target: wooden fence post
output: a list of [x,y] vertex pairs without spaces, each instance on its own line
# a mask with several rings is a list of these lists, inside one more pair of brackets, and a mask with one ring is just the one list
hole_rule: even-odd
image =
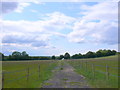
[[106,78],[108,81],[109,77],[109,67],[106,63]]
[[92,66],[92,67],[93,79],[95,79],[95,68],[93,63]]
[[78,63],[80,64],[77,66],[81,68],[81,64],[79,60]]
[[82,70],[82,61],[80,61],[81,67]]
[[86,64],[86,72],[87,70],[87,61],[85,62]]
[[2,90],[4,87],[4,73],[2,73]]
[[82,64],[80,60],[80,67],[82,70]]
[[40,66],[39,64],[38,68],[39,80],[40,78]]
[[27,70],[27,83],[29,80],[29,67]]
[[82,69],[83,67],[83,60],[82,62]]

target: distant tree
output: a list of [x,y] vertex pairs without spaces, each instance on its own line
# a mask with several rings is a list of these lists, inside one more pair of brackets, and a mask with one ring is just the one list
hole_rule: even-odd
[[115,50],[109,50],[103,49],[105,50],[99,50],[96,52],[96,56],[99,57],[107,56],[114,55],[117,53]]
[[85,56],[87,58],[94,58],[95,57],[95,53],[90,51],[86,53]]
[[53,55],[52,58],[54,61],[56,59],[55,55]]
[[83,53],[82,58],[86,58],[86,55],[84,54]]
[[50,57],[47,57],[43,56],[42,58],[42,56],[38,58],[41,60],[50,60]]
[[22,55],[21,54],[20,52],[16,51],[15,50],[12,54],[12,59],[16,60],[20,60]]
[[62,55],[60,55],[59,58],[60,60],[65,57]]
[[66,59],[70,59],[70,54],[69,53],[65,53],[64,58]]
[[21,52],[23,53],[16,51],[14,51],[11,56],[10,54],[7,59],[10,60],[26,60],[30,59],[28,53],[27,55],[26,51]]
[[102,57],[103,56],[101,50],[98,50],[96,53],[97,58],[98,57]]
[[9,60],[10,60],[14,59],[11,54],[10,56],[9,54],[8,59]]
[[112,51],[112,55],[118,54],[117,53],[117,51],[113,50]]
[[71,57],[73,59],[78,59],[82,58],[82,54],[80,53],[78,54],[76,54]]
[[29,55],[25,52],[27,51],[23,51],[21,54],[21,58],[27,60],[25,59],[29,59]]
[[0,51],[0,61],[3,61],[4,59],[4,53],[3,55]]
[[77,54],[74,55],[70,58],[74,59],[78,59],[79,57],[79,55]]

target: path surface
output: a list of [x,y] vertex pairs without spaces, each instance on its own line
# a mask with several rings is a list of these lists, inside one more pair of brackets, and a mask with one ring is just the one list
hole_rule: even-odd
[[64,63],[62,66],[60,65],[57,67],[56,68],[53,72],[54,72],[54,74],[52,78],[45,82],[44,83],[42,88],[90,88],[90,85],[89,87],[86,81],[84,76],[83,78],[83,76],[78,74],[75,72],[74,73],[74,68],[67,63]]

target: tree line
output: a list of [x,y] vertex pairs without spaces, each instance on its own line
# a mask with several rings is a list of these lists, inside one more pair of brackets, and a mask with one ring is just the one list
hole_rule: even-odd
[[21,60],[54,60],[69,59],[77,59],[88,58],[92,58],[101,57],[114,55],[118,53],[117,51],[113,50],[108,50],[104,49],[104,50],[101,49],[95,52],[89,51],[85,54],[80,54],[82,53],[72,55],[71,57],[70,55],[67,51],[64,55],[57,56],[53,55],[54,56],[28,56],[30,55],[26,53],[26,51],[21,52],[15,51],[10,55],[8,56],[3,55],[5,54],[0,53],[0,59],[4,61],[9,61],[16,60],[14,61]]
[[69,53],[65,53],[64,55],[60,55],[59,57],[52,56],[52,59],[63,59],[61,58],[68,59],[76,59],[89,58],[93,58],[100,57],[109,56],[117,54],[117,51],[113,50],[108,50],[104,49],[104,50],[101,49],[95,52],[89,51],[85,54],[80,54],[82,53],[76,54],[75,54],[71,56],[70,55]]

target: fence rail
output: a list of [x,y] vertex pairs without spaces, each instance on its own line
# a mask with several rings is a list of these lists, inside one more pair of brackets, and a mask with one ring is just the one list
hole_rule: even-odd
[[[30,71],[33,70],[34,66],[25,68],[20,70],[17,70],[9,72],[5,72],[5,71],[1,73],[0,74],[2,74],[2,88],[4,88],[6,82],[7,83],[12,83],[16,81],[20,80],[24,78],[26,78],[26,82],[28,83],[30,79],[30,76],[35,75],[37,72],[37,76],[39,77],[36,78],[37,80],[34,81],[39,81],[40,79],[40,75],[41,75],[40,71],[40,67],[41,67],[39,63],[38,66],[36,68],[37,70],[33,72]],[[25,75],[17,78],[15,79],[7,80],[5,77],[5,75],[13,74],[19,72],[21,72],[24,71]],[[54,63],[54,61],[50,62],[48,65],[48,70],[51,65],[50,63]],[[38,78],[39,79],[37,79],[37,78]]]
[[[0,73],[1,75],[2,73],[2,89],[4,87],[5,81],[7,83],[11,83],[17,81],[18,80],[22,80],[20,79],[26,78],[26,81],[29,82],[29,77],[33,75],[37,72],[38,74],[38,80],[40,80],[40,65],[38,65],[38,70],[35,72],[30,72],[30,69],[31,71],[33,67],[28,68],[30,67],[23,69],[9,72],[4,72]],[[8,74],[20,72],[23,72],[21,71],[25,71],[25,74],[27,74],[21,77],[15,78],[17,79],[6,80],[5,75]]]
[[[92,74],[93,72],[93,76],[95,79],[95,74],[96,76],[95,72],[99,72],[100,73],[105,74],[107,80],[108,79],[109,79],[110,76],[117,77],[119,78],[120,76],[118,75],[111,74],[110,71],[111,67],[113,69],[119,70],[120,68],[119,67],[115,67],[109,66],[107,64],[104,66],[105,65],[100,65],[92,63],[85,61],[74,62],[76,61],[74,59],[72,62],[78,69],[79,68],[83,69],[83,67],[86,72],[89,70],[87,70],[91,65]],[[96,66],[105,68],[105,72],[98,70],[96,70]],[[77,63],[80,63],[78,64],[77,65],[77,67],[76,64]],[[89,65],[89,66],[88,67],[88,65]]]

